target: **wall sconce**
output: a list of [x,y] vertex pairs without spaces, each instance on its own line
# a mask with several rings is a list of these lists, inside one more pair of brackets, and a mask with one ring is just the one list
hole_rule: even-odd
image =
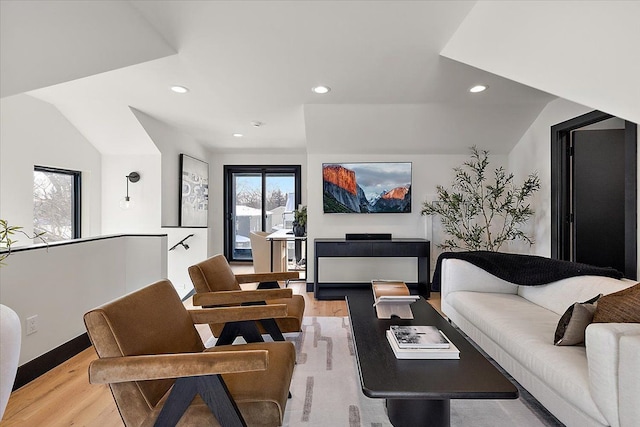
[[123,209],[127,209],[133,205],[133,200],[132,202],[129,196],[129,182],[135,183],[140,180],[140,174],[137,172],[132,172],[126,176],[126,195],[120,202],[120,207]]

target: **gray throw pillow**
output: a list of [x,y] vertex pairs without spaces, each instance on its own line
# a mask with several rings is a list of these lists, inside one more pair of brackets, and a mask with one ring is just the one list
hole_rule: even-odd
[[582,303],[576,302],[565,311],[559,322],[555,332],[554,340],[554,344],[560,346],[568,346],[584,344],[586,327],[593,321],[597,300],[603,295],[602,294]]

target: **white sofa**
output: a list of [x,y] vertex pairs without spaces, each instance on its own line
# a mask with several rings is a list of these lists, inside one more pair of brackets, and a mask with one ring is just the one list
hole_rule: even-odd
[[640,323],[601,323],[589,325],[586,332],[586,346],[553,346],[554,333],[561,315],[575,302],[583,302],[601,293],[606,295],[631,286],[637,282],[594,276],[582,276],[565,279],[542,286],[519,286],[498,278],[466,261],[455,259],[443,259],[441,270],[441,303],[444,314],[494,359],[566,426],[579,427],[591,426],[640,427]]

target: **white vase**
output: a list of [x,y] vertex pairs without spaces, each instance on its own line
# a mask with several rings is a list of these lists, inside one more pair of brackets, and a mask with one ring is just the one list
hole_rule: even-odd
[[19,361],[21,338],[21,325],[17,313],[7,306],[0,304],[0,421],[2,418],[11,393],[15,378]]

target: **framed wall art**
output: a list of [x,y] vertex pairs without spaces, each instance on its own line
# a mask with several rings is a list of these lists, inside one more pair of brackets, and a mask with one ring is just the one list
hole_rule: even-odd
[[182,227],[207,227],[208,221],[208,194],[209,172],[208,163],[201,160],[196,159],[185,154],[180,154],[180,194],[179,225]]

